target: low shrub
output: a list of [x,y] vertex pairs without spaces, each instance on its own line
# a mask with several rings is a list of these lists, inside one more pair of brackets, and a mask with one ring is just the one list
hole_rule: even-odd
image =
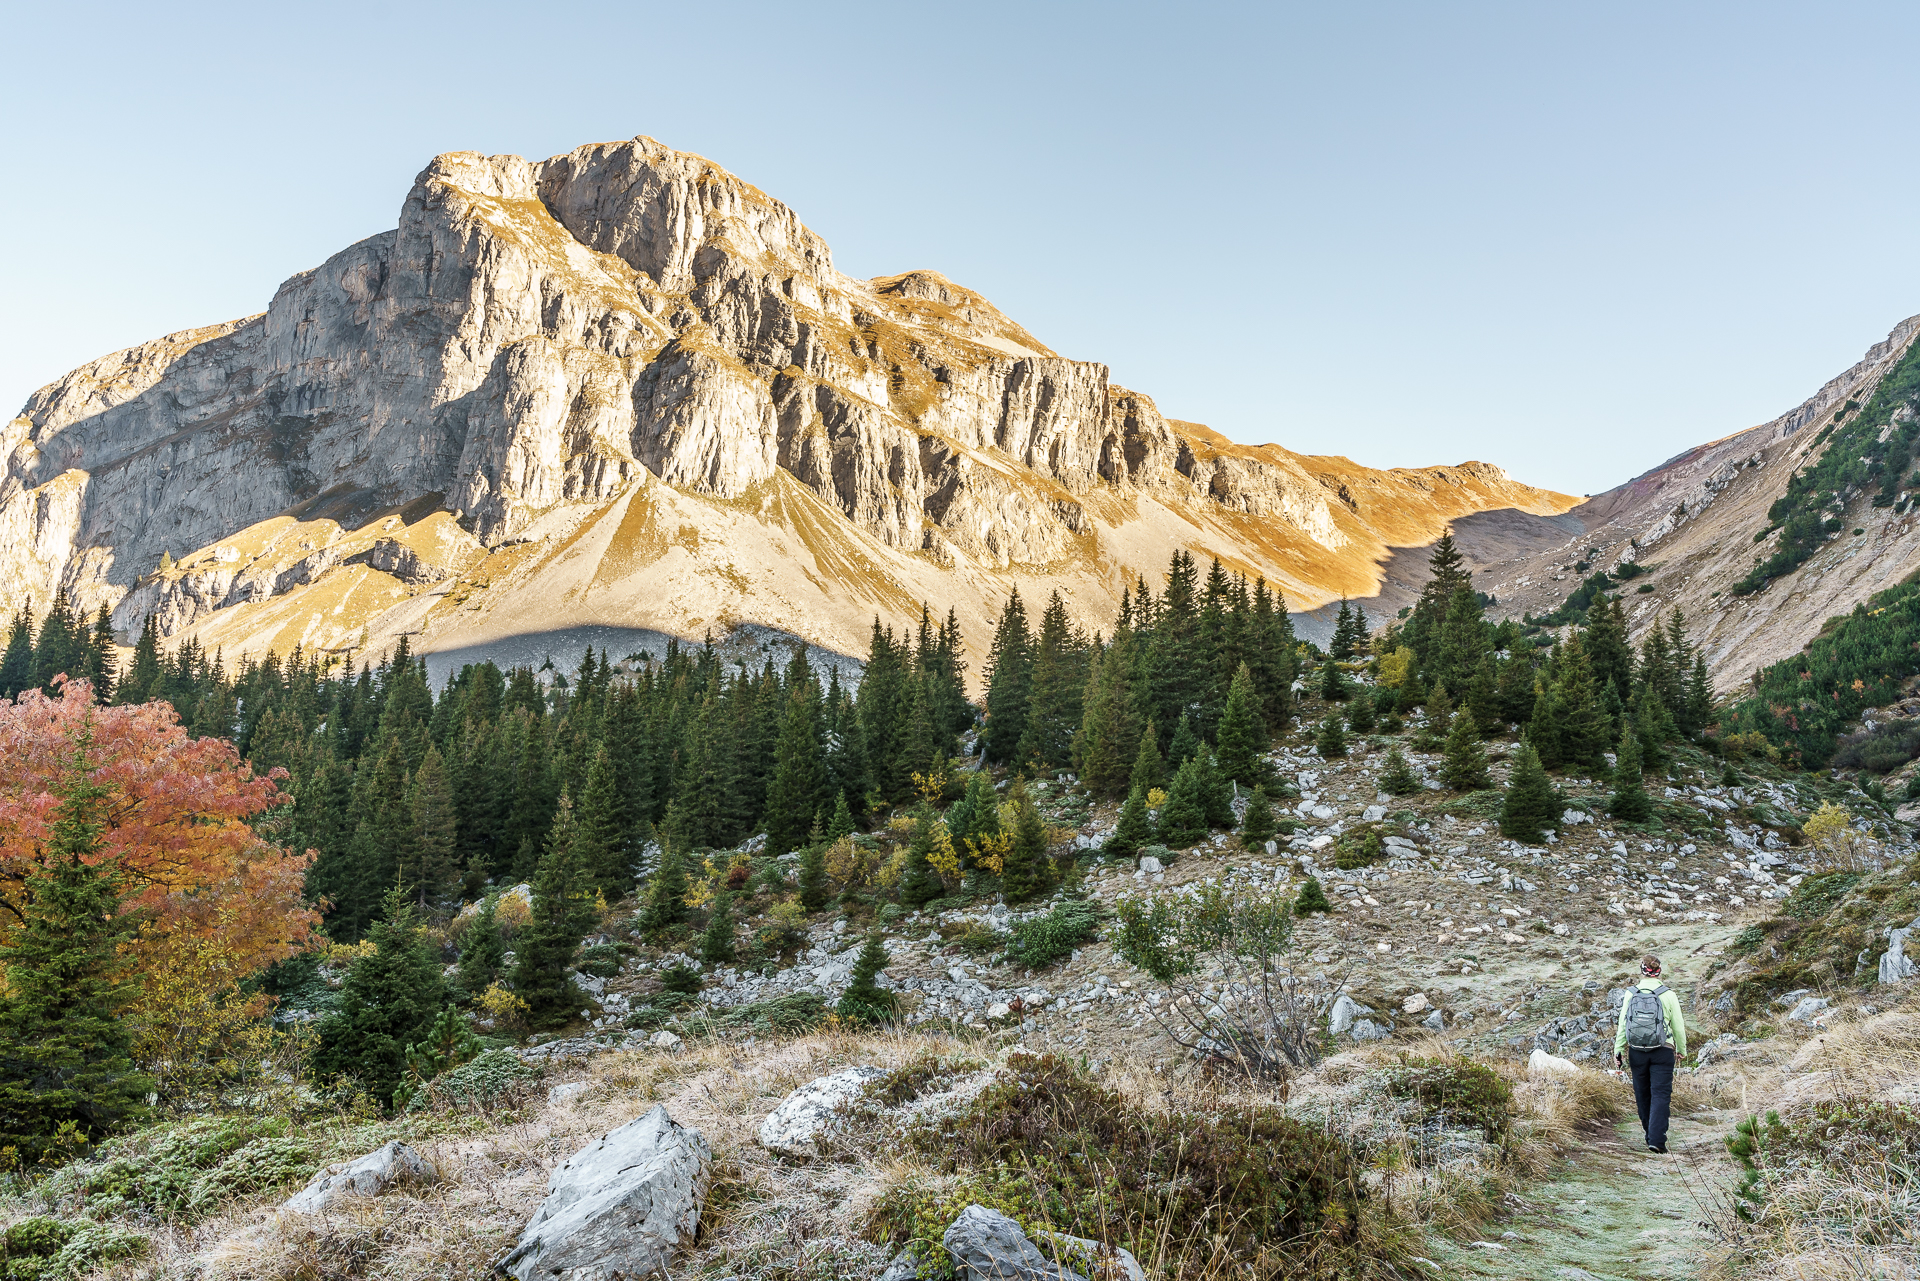
[[1858,1098],[1823,1101],[1784,1119],[1777,1110],[1744,1119],[1725,1143],[1743,1169],[1736,1207],[1742,1218],[1752,1220],[1790,1177],[1824,1169],[1846,1179],[1867,1168],[1892,1174],[1895,1183],[1909,1183],[1920,1157],[1920,1110],[1907,1103],[1873,1101]]
[[143,1255],[149,1243],[147,1237],[110,1224],[88,1221],[71,1222],[45,1216],[34,1216],[15,1223],[0,1235],[0,1277],[8,1281],[65,1281],[92,1273],[111,1261]]
[[188,1207],[195,1215],[209,1213],[233,1198],[304,1183],[320,1167],[311,1146],[306,1140],[298,1137],[261,1138],[241,1148],[195,1180],[188,1198]]
[[510,1050],[501,1049],[488,1052],[434,1079],[410,1101],[409,1110],[419,1110],[430,1105],[455,1110],[489,1111],[520,1106],[530,1097],[535,1083],[544,1075],[543,1068],[522,1060]]
[[611,978],[619,973],[626,958],[635,952],[631,944],[601,944],[583,949],[575,966],[580,972],[600,978]]
[[1489,1142],[1496,1142],[1511,1129],[1513,1097],[1511,1086],[1490,1067],[1470,1060],[1429,1058],[1402,1053],[1399,1064],[1387,1071],[1386,1080],[1389,1095],[1419,1101],[1427,1118],[1443,1123],[1456,1122],[1480,1127]]
[[280,1118],[233,1118],[202,1120],[142,1130],[104,1145],[97,1160],[66,1166],[44,1185],[45,1196],[55,1205],[69,1200],[86,1205],[91,1216],[135,1212],[161,1219],[191,1219],[209,1207],[209,1196],[195,1192],[204,1175],[256,1140],[282,1138],[287,1124]]
[[814,992],[797,992],[782,995],[715,1013],[714,1022],[717,1027],[735,1030],[748,1030],[758,1035],[797,1034],[809,1031],[823,1023],[829,1013],[825,998]]
[[1067,899],[1056,905],[1047,913],[1024,920],[1013,926],[1006,951],[1006,961],[1032,970],[1037,970],[1069,956],[1076,949],[1097,936],[1100,919],[1098,909],[1087,900]]
[[1334,849],[1334,865],[1341,870],[1350,870],[1377,865],[1384,859],[1386,849],[1383,836],[1376,827],[1370,825],[1356,828],[1338,837]]
[[1863,876],[1858,872],[1833,872],[1809,876],[1793,891],[1782,908],[1784,914],[1797,920],[1812,920],[1826,915]]
[[1226,1105],[1195,1113],[1144,1109],[1096,1083],[1063,1058],[1015,1054],[1001,1077],[959,1114],[914,1128],[908,1138],[935,1167],[956,1177],[941,1184],[905,1183],[883,1199],[874,1222],[881,1235],[914,1251],[932,1276],[957,1275],[937,1242],[947,1223],[971,1200],[1001,1210],[1025,1224],[1126,1247],[1142,1260],[1160,1259],[1167,1278],[1243,1274],[1351,1275],[1366,1193],[1353,1149],[1322,1130],[1266,1108]]

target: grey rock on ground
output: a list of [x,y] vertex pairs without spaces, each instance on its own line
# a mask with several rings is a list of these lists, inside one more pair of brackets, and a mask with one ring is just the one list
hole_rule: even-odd
[[694,1238],[709,1187],[712,1152],[699,1132],[672,1121],[664,1106],[656,1105],[651,1111],[580,1150],[553,1172],[546,1198],[500,1267],[517,1281],[559,1276],[568,1281],[600,1281],[664,1274],[679,1248]]
[[1078,1273],[1070,1271],[1046,1259],[1013,1218],[973,1203],[964,1209],[943,1233],[942,1244],[962,1267],[964,1281],[1087,1281]]
[[350,1162],[337,1163],[322,1170],[300,1191],[288,1199],[283,1208],[300,1213],[319,1214],[348,1197],[371,1197],[383,1194],[399,1184],[430,1181],[435,1175],[428,1162],[412,1149],[396,1140]]
[[790,1156],[811,1156],[817,1151],[816,1142],[838,1123],[846,1105],[857,1099],[868,1084],[887,1075],[885,1070],[870,1066],[854,1066],[812,1081],[794,1090],[766,1117],[758,1133],[758,1142],[771,1151]]

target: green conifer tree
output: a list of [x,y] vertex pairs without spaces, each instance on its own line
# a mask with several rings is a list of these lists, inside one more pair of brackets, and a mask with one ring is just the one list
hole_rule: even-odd
[[900,902],[905,906],[919,908],[944,894],[944,887],[929,858],[934,848],[939,819],[929,804],[923,801],[916,809],[913,829],[899,885]]
[[855,832],[855,823],[844,791],[837,791],[832,815],[827,828],[826,835],[829,842],[836,841]]
[[1014,823],[1009,846],[1004,858],[1002,880],[1004,896],[1010,904],[1032,899],[1050,887],[1051,880],[1046,852],[1046,831],[1044,822],[1022,779],[1014,784],[1011,797],[1014,807]]
[[406,1074],[393,1099],[397,1108],[404,1108],[409,1100],[426,1084],[442,1074],[478,1057],[482,1049],[479,1038],[474,1035],[465,1017],[451,1005],[446,1007],[429,1027],[422,1040],[409,1046],[406,1053]]
[[988,758],[1002,763],[1013,761],[1026,727],[1032,684],[1033,644],[1023,604],[1016,589],[1011,592],[998,623],[987,665],[985,748]]
[[1198,779],[1198,794],[1209,825],[1230,827],[1236,822],[1232,803],[1236,795],[1235,785],[1219,770],[1215,754],[1203,748],[1194,757]]
[[736,955],[732,893],[723,890],[717,894],[701,942],[701,959],[709,964],[732,962]]
[[1490,778],[1484,746],[1471,713],[1464,708],[1454,714],[1447,734],[1440,772],[1443,783],[1454,791],[1482,790],[1490,786]]
[[1098,796],[1122,795],[1129,787],[1129,773],[1137,755],[1141,729],[1135,712],[1132,679],[1135,658],[1132,629],[1122,625],[1105,652],[1093,660],[1081,729],[1075,743],[1077,768],[1086,787]]
[[460,937],[457,984],[469,997],[478,997],[500,977],[505,961],[505,941],[497,919],[497,896],[491,895],[482,901],[480,909],[464,928]]
[[1168,762],[1176,769],[1197,754],[1203,742],[1194,729],[1188,716],[1181,714],[1169,746]]
[[869,934],[853,966],[850,983],[838,1002],[835,1011],[839,1017],[859,1026],[881,1023],[892,1018],[897,1008],[897,996],[878,986],[877,977],[888,966],[889,956],[878,932]]
[[1528,844],[1542,844],[1547,829],[1556,825],[1559,798],[1534,749],[1523,743],[1517,752],[1505,791],[1499,825],[1502,836]]
[[1130,789],[1139,789],[1144,794],[1162,786],[1165,780],[1165,766],[1159,750],[1153,723],[1148,721],[1141,738],[1139,749],[1133,765],[1129,781]]
[[1576,633],[1563,644],[1554,694],[1553,712],[1558,733],[1560,753],[1564,761],[1596,767],[1602,764],[1610,736],[1610,727],[1597,695],[1591,669],[1580,634]]
[[0,659],[0,698],[13,698],[31,686],[33,674],[33,648],[34,628],[31,607],[29,603],[15,612],[11,622],[6,649]]
[[1377,710],[1374,696],[1366,689],[1356,689],[1350,701],[1346,717],[1349,728],[1356,733],[1368,733],[1374,730],[1377,724],[1376,715]]
[[1121,809],[1116,826],[1103,846],[1103,851],[1110,856],[1130,859],[1136,856],[1140,848],[1151,841],[1154,834],[1143,789],[1136,786],[1131,789]]
[[799,873],[799,902],[807,912],[817,912],[825,908],[830,900],[826,855],[826,841],[811,843],[801,853]]
[[529,1021],[536,1027],[556,1027],[574,1017],[585,1005],[582,991],[566,977],[574,955],[592,920],[593,892],[575,856],[575,829],[570,802],[563,795],[546,851],[540,857],[532,887],[532,912],[514,940],[516,957],[512,981],[514,993],[529,1005]]
[[1258,848],[1274,836],[1276,829],[1275,818],[1264,785],[1255,785],[1240,824],[1240,835],[1243,845],[1249,849]]
[[1243,661],[1235,673],[1220,722],[1217,738],[1219,769],[1229,779],[1250,787],[1262,781],[1267,773],[1262,757],[1269,744],[1269,735],[1260,717],[1257,697],[1250,668]]
[[1321,664],[1319,693],[1326,702],[1334,702],[1344,701],[1351,696],[1351,687],[1344,671],[1337,662],[1330,658]]
[[430,745],[409,786],[407,799],[411,828],[407,851],[409,862],[401,869],[401,881],[411,889],[413,899],[424,915],[443,918],[459,905],[460,873],[456,850],[457,822],[450,782],[438,747]]
[[125,947],[138,932],[139,914],[120,912],[123,892],[117,861],[103,857],[109,788],[89,778],[88,741],[81,740],[53,792],[58,801],[50,832],[10,903],[16,913],[10,939],[0,951],[0,1144],[13,1150],[14,1159],[28,1168],[53,1153],[62,1126],[77,1127],[81,1142],[96,1142],[143,1113],[151,1081],[134,1070],[125,1010],[137,993]]
[[374,952],[355,958],[343,980],[336,1010],[320,1021],[313,1068],[323,1076],[342,1075],[358,1079],[372,1098],[389,1107],[405,1076],[407,1048],[423,1039],[446,1002],[446,990],[437,956],[423,936],[414,907],[395,892],[387,898],[386,919],[374,923],[369,933]]
[[768,786],[766,809],[767,853],[774,858],[801,847],[827,789],[824,755],[815,720],[815,695],[810,685],[789,690],[774,759],[773,776]]
[[1325,893],[1323,885],[1317,878],[1310,877],[1303,886],[1293,905],[1295,916],[1306,917],[1316,913],[1328,913],[1332,911],[1332,906]]
[[1397,745],[1389,749],[1380,781],[1381,789],[1395,796],[1404,796],[1416,793],[1421,789],[1419,780],[1414,774],[1405,756]]
[[1644,785],[1638,736],[1632,729],[1622,735],[1614,770],[1614,787],[1608,803],[1608,812],[1619,821],[1644,824],[1652,815],[1652,803]]
[[1348,746],[1340,716],[1336,713],[1331,713],[1321,721],[1316,738],[1316,749],[1323,758],[1332,759],[1347,756]]
[[1158,833],[1162,842],[1169,846],[1189,846],[1207,836],[1208,824],[1202,767],[1197,758],[1189,758],[1176,772],[1159,813]]
[[685,922],[689,911],[685,900],[688,884],[683,854],[679,850],[670,848],[662,851],[659,864],[648,886],[645,910],[642,917],[643,928],[651,934],[661,934]]

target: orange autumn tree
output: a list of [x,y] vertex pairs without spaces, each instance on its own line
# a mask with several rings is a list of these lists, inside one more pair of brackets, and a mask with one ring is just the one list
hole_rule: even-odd
[[189,1063],[231,1038],[241,1021],[264,1013],[265,1001],[236,1000],[239,981],[316,944],[320,914],[303,899],[304,874],[312,859],[264,841],[247,822],[286,802],[275,782],[285,771],[257,777],[226,739],[191,739],[169,703],[158,701],[136,706],[93,707],[87,682],[68,681],[54,698],[32,689],[13,701],[0,700],[0,942],[20,924],[27,880],[46,845],[58,800],[52,790],[86,729],[90,729],[89,778],[110,790],[101,856],[121,869],[124,911],[140,911],[143,926],[132,947],[145,994],[135,1012],[147,1057],[186,1080]]

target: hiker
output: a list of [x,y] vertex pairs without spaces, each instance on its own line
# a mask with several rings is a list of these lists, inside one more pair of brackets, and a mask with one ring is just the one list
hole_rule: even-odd
[[1686,1032],[1679,999],[1660,979],[1662,967],[1658,956],[1646,955],[1641,959],[1642,978],[1622,1002],[1616,1036],[1616,1063],[1630,1069],[1638,1112],[1649,1152],[1665,1154],[1673,1078],[1677,1060],[1686,1054]]

